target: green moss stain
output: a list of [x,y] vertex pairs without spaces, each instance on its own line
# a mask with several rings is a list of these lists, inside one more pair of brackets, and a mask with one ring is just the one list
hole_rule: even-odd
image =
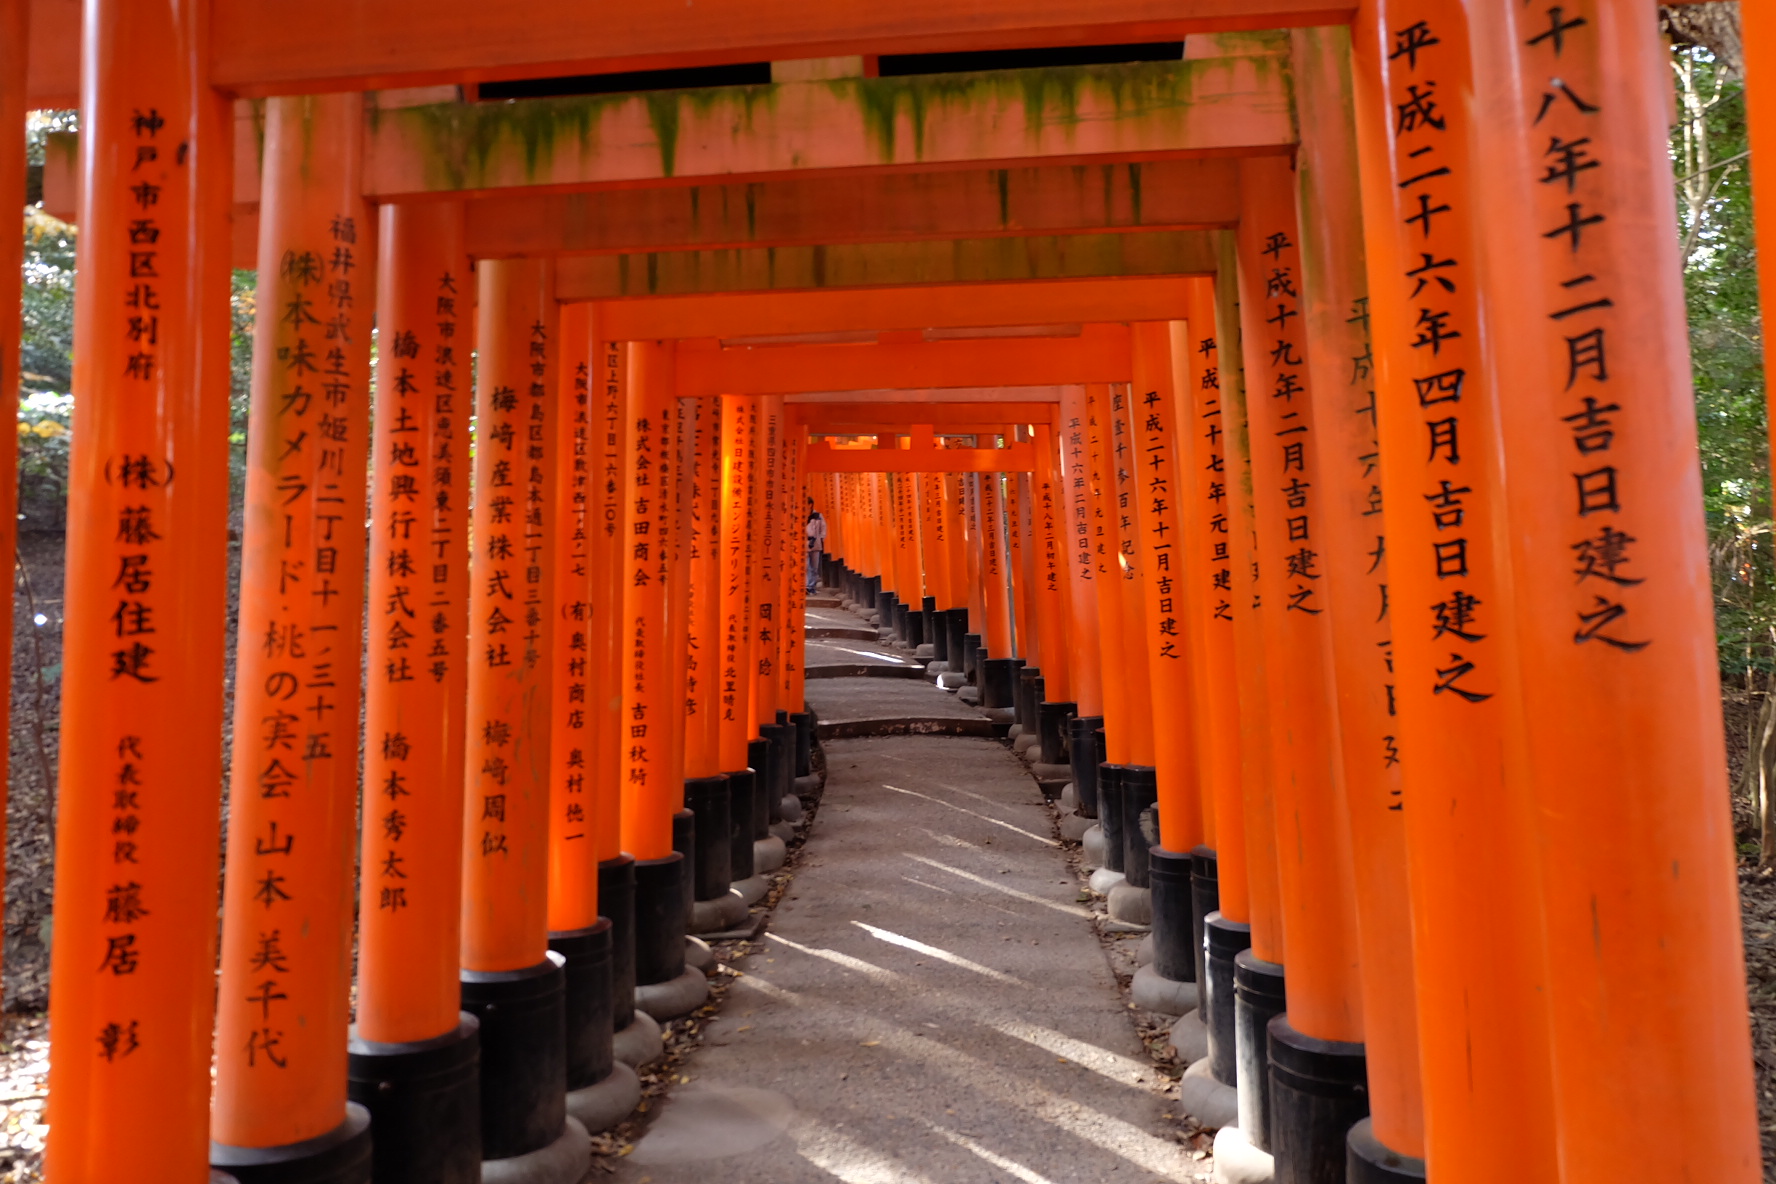
[[1009,170],[994,170],[994,176],[998,194],[1000,225],[1003,229],[1009,227],[1011,222],[1009,207],[1010,203],[1010,175]]
[[680,110],[679,97],[676,92],[650,92],[642,96],[647,109],[649,123],[655,134],[659,149],[662,173],[666,178],[674,175],[679,128]]
[[1138,162],[1127,165],[1132,223],[1137,226],[1143,224],[1142,195],[1142,167]]
[[[632,114],[638,103],[657,144],[662,176],[677,176],[679,147],[686,125],[727,127],[737,138],[753,130],[761,113],[774,112],[792,88],[823,87],[838,103],[856,108],[870,152],[879,163],[920,161],[927,152],[927,130],[938,117],[953,123],[992,114],[1003,125],[1005,112],[1020,113],[1026,138],[1034,145],[1052,130],[1071,131],[1089,120],[1117,122],[1157,116],[1181,123],[1192,117],[1199,95],[1222,93],[1232,72],[1263,87],[1289,88],[1288,58],[1277,56],[1269,35],[1255,42],[1263,52],[1204,59],[885,78],[841,78],[808,82],[466,104],[453,103],[368,113],[373,135],[386,123],[408,134],[427,154],[425,182],[438,189],[480,188],[495,183],[538,182],[564,149],[595,156],[606,124]],[[522,177],[509,176],[515,164]]]

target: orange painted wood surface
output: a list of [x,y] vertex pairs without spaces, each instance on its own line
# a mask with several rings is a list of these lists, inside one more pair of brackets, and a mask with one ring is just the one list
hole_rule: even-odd
[[[1412,916],[1408,886],[1406,825],[1402,808],[1395,635],[1423,638],[1424,612],[1436,598],[1402,596],[1392,580],[1381,483],[1390,466],[1417,463],[1424,454],[1381,460],[1370,297],[1357,146],[1352,118],[1351,43],[1345,30],[1311,30],[1292,35],[1296,77],[1313,100],[1303,110],[1303,148],[1296,182],[1302,225],[1320,228],[1304,238],[1301,254],[1301,309],[1319,454],[1316,553],[1325,574],[1343,804],[1350,834],[1352,893],[1358,919],[1355,934],[1371,1116],[1377,1137],[1399,1154],[1422,1158],[1424,1144]],[[1430,516],[1412,496],[1392,519]],[[1423,562],[1425,545],[1407,549],[1401,562]],[[1401,207],[1394,216],[1401,226],[1412,211]],[[1416,201],[1410,186],[1402,201]]]
[[1129,366],[1126,328],[1113,325],[1093,325],[1076,338],[950,340],[914,343],[774,346],[721,348],[689,342],[678,351],[678,393],[693,397],[741,391],[762,395],[876,389],[1042,385],[1069,383],[1127,381]]
[[1272,784],[1283,922],[1289,955],[1289,1017],[1296,1030],[1319,1039],[1361,1041],[1362,1033],[1349,826],[1338,768],[1330,646],[1331,621],[1322,559],[1328,493],[1322,477],[1323,451],[1312,400],[1307,338],[1302,322],[1301,242],[1292,171],[1287,162],[1243,163],[1242,182],[1247,215],[1237,236],[1259,582],[1272,722]]
[[[1562,1182],[1585,1184],[1631,1175],[1631,1154],[1610,1132],[1656,1120],[1689,1130],[1682,1171],[1696,1179],[1751,1182],[1760,1175],[1733,846],[1689,355],[1667,149],[1668,51],[1634,0],[1584,0],[1563,10],[1574,25],[1560,43],[1545,34],[1544,10],[1470,6],[1478,103],[1475,170],[1482,183],[1481,291],[1500,294],[1487,339],[1510,343],[1493,357],[1505,457],[1518,664],[1546,935],[1556,1130]],[[1590,141],[1573,165],[1548,149],[1552,138]],[[1555,70],[1563,88],[1550,102],[1545,81]]]
[[1084,280],[1112,277],[1172,277],[1209,274],[1214,270],[1213,244],[1208,231],[1129,231],[897,241],[873,243],[569,256],[562,260],[557,293],[563,301],[640,299],[720,293],[755,293],[964,284]]
[[[277,314],[256,319],[242,547],[240,616],[231,785],[241,788],[230,801],[218,1002],[216,1089],[211,1134],[217,1143],[245,1147],[281,1146],[324,1135],[346,1119],[345,1069],[353,938],[353,877],[359,786],[358,749],[366,561],[366,471],[370,440],[370,336],[375,293],[375,225],[357,185],[358,96],[278,99],[268,104],[266,155],[271,197],[261,224],[259,300]],[[391,847],[363,877],[378,892],[407,880],[403,851]]]
[[[899,287],[809,292],[759,292],[683,295],[602,303],[600,317],[610,339],[639,340],[664,337],[729,339],[782,334],[852,331],[879,331],[1062,324],[1163,319],[1183,304],[1190,280],[1178,277],[1130,277],[1110,279],[1094,278],[949,286],[930,283]],[[1204,274],[1213,272],[1211,253]]]
[[555,546],[553,490],[559,396],[556,380],[560,335],[548,261],[491,261],[478,268],[475,502],[473,513],[465,795],[462,966],[469,970],[497,971],[525,969],[543,961],[547,950],[550,810],[551,655],[556,618],[550,574]]
[[[77,260],[75,410],[70,477],[51,985],[57,1013],[51,1038],[46,1172],[52,1180],[134,1179],[159,1184],[205,1178],[215,974],[227,548],[229,357],[227,192],[231,153],[226,107],[193,82],[202,65],[191,55],[201,20],[189,6],[104,2],[93,5],[103,20],[83,48],[94,64],[83,118],[90,134]],[[152,246],[134,241],[145,230],[159,236]]]
[[753,584],[750,578],[749,551],[754,530],[752,486],[756,479],[757,398],[741,395],[723,395],[721,496],[722,570],[719,725],[718,738],[722,771],[735,773],[748,768],[747,743],[752,737],[750,665],[751,661]]
[[608,336],[603,316],[606,306],[597,306],[592,321],[594,380],[596,480],[593,487],[594,523],[591,566],[594,573],[592,621],[594,742],[593,809],[594,838],[601,863],[621,856],[620,811],[621,805],[620,762],[627,729],[622,719],[623,652],[620,637],[624,581],[629,571],[621,560],[627,540],[623,514],[629,498],[624,476],[624,423],[627,394],[627,345]]
[[469,249],[477,257],[786,246],[1121,230],[1195,230],[1232,226],[1237,220],[1235,161],[1218,157],[1064,167],[964,169],[783,178],[760,182],[601,190],[573,193],[515,191],[488,195],[466,202]]
[[693,417],[696,444],[692,464],[685,476],[693,502],[687,545],[690,601],[687,632],[686,745],[686,778],[704,778],[723,773],[719,745],[722,581],[721,490],[722,398],[715,396],[685,402],[684,413]]
[[1079,717],[1095,717],[1103,715],[1103,690],[1098,617],[1096,607],[1096,566],[1092,536],[1093,505],[1090,496],[1091,473],[1088,428],[1090,413],[1085,387],[1071,387],[1063,391],[1058,433],[1062,547],[1066,571],[1066,586],[1068,663],[1072,697]]
[[[360,867],[369,869],[359,907],[357,1036],[390,1044],[428,1039],[454,1031],[460,1007],[459,948],[468,639],[470,447],[469,290],[474,282],[462,244],[461,207],[443,204],[378,210],[378,321],[386,330],[385,364],[380,367],[373,430],[365,737]],[[380,873],[393,855],[410,882]]]
[[557,468],[552,510],[555,558],[553,577],[554,640],[550,654],[549,931],[564,932],[588,928],[598,923],[598,854],[592,807],[596,734],[590,702],[598,692],[597,673],[591,667],[594,584],[603,574],[592,569],[593,497],[595,478],[592,384],[592,307],[574,304],[560,309],[556,349],[557,414],[553,429]]
[[1188,439],[1180,455],[1181,482],[1179,496],[1191,510],[1181,516],[1185,551],[1182,587],[1192,648],[1198,654],[1195,696],[1200,710],[1196,756],[1204,801],[1206,841],[1216,850],[1220,912],[1230,921],[1248,923],[1250,915],[1243,788],[1239,680],[1235,662],[1233,505],[1225,446],[1229,419],[1224,403],[1213,283],[1205,280],[1194,284],[1186,322],[1172,322],[1172,361],[1181,417]]
[[661,472],[676,472],[674,447],[678,400],[672,389],[672,348],[665,342],[637,342],[629,344],[628,401],[625,410],[625,486],[622,615],[619,620],[618,647],[623,671],[621,726],[622,849],[639,860],[661,859],[672,855],[672,816],[682,805],[682,786],[672,780],[668,751],[675,724],[667,717],[683,703],[674,701],[669,686],[667,624],[671,537],[675,523],[671,491],[661,483]]
[[[25,51],[29,13],[28,0],[0,0],[0,192],[18,192],[25,183]],[[17,515],[17,437],[13,434],[0,444],[0,561],[10,567],[16,555]],[[17,390],[21,346],[22,296],[9,284],[0,296],[0,390]],[[0,752],[0,851],[7,850],[7,812],[10,752]],[[10,276],[23,267],[23,235],[0,246],[0,275]],[[0,669],[11,670],[12,637],[0,638]],[[10,583],[0,597],[6,616],[12,613],[12,587]],[[10,726],[10,702],[0,705],[0,721]],[[0,877],[0,917],[5,913],[4,877]],[[4,955],[0,951],[0,979],[4,970]]]
[[1070,165],[1284,149],[1295,141],[1287,77],[1267,55],[1054,68],[1041,74],[1043,85],[1025,86],[1017,73],[952,76],[941,85],[924,78],[850,78],[726,88],[381,109],[367,125],[366,196],[379,201],[446,192],[471,194],[516,187],[571,189],[711,178],[755,179],[839,170],[922,171],[945,167],[1018,167],[1047,160]]
[[1157,322],[1134,326],[1128,465],[1132,475],[1131,495],[1139,510],[1136,546],[1141,566],[1141,641],[1148,667],[1148,685],[1154,729],[1152,750],[1159,794],[1160,845],[1170,851],[1186,854],[1205,839],[1199,758],[1204,711],[1197,695],[1197,667],[1203,658],[1188,629],[1187,567],[1181,509],[1190,504],[1183,484],[1188,444],[1181,410],[1188,405],[1174,385],[1171,323]]
[[368,7],[345,0],[321,0],[297,12],[259,0],[247,0],[218,12],[210,79],[217,86],[244,94],[361,89],[842,55],[1143,42],[1220,30],[1244,30],[1347,21],[1354,6],[1325,0],[1115,0],[980,0],[964,8],[923,0],[889,10],[857,0],[837,4],[798,0],[710,0],[693,10],[654,0],[620,9],[591,9],[565,0],[547,0],[520,22],[462,0],[422,4],[399,0]]

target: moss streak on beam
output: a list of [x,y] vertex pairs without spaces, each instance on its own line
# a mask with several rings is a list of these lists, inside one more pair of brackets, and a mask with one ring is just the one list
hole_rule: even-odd
[[[712,174],[761,163],[779,169],[918,164],[935,151],[950,159],[977,139],[984,155],[1036,155],[1113,142],[1124,150],[1136,140],[1187,150],[1216,112],[1237,109],[1267,127],[1278,126],[1289,91],[1288,61],[1266,52],[1191,60],[889,78],[849,78],[748,86],[368,110],[370,140],[400,157],[387,180],[393,192],[470,190],[529,184],[573,184],[599,161],[623,160],[633,174],[637,152],[652,152],[659,179],[682,176],[688,143],[696,145],[698,168]],[[587,175],[587,183],[643,178]]]

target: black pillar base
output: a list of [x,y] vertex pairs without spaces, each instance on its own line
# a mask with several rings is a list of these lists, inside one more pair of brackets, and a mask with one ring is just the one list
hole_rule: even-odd
[[1125,874],[1125,842],[1123,834],[1125,815],[1123,808],[1123,778],[1128,766],[1106,762],[1097,766],[1097,780],[1098,818],[1104,841],[1104,868]]
[[981,684],[981,704],[982,708],[1006,709],[1015,707],[1014,684],[1019,660],[1007,658],[989,658],[984,663]]
[[539,964],[512,971],[461,971],[463,1007],[481,1022],[480,1086],[483,1159],[506,1159],[542,1149],[560,1137],[566,1120],[566,1048],[565,977],[561,956],[552,953]]
[[[1158,842],[1155,813],[1157,798],[1157,775],[1154,766],[1130,765],[1125,767],[1122,779],[1122,811],[1123,871],[1130,885],[1139,888],[1150,887],[1148,850]],[[1186,911],[1183,915],[1187,923],[1188,915]]]
[[651,985],[676,979],[685,969],[685,941],[688,918],[683,882],[686,872],[682,855],[676,852],[664,859],[635,861],[636,966],[637,986]]
[[600,915],[611,923],[611,983],[613,1032],[627,1028],[633,1017],[633,1003],[635,984],[634,859],[625,854],[599,864],[598,899]]
[[933,647],[933,660],[948,663],[951,655],[949,617],[948,611],[935,609],[935,598],[926,598],[928,609],[928,639]]
[[687,925],[694,903],[694,871],[696,853],[694,813],[687,809],[681,809],[673,815],[673,850],[684,859],[679,884],[683,898],[683,907]]
[[472,1014],[460,1013],[457,1027],[442,1036],[422,1041],[389,1043],[361,1040],[354,1029],[348,1045],[348,1097],[368,1111],[374,1129],[372,1178],[379,1184],[481,1184],[481,1150],[479,1079],[479,1022]]
[[1390,1149],[1374,1136],[1371,1119],[1365,1118],[1351,1127],[1346,1138],[1346,1184],[1402,1184],[1406,1182],[1427,1180],[1425,1160],[1399,1154]]
[[1104,758],[1100,742],[1103,717],[1076,716],[1067,721],[1069,757],[1078,804],[1077,813],[1089,818],[1099,818],[1098,769]]
[[1250,924],[1229,921],[1216,912],[1207,916],[1204,923],[1205,973],[1202,982],[1206,1001],[1202,1015],[1206,1028],[1211,1075],[1220,1083],[1232,1087],[1238,1084],[1235,990],[1235,960],[1239,953],[1250,948]]
[[1066,763],[1066,740],[1068,725],[1077,708],[1076,702],[1043,702],[1038,705],[1038,724],[1040,743],[1039,763],[1054,765]]
[[793,789],[793,776],[791,770],[794,754],[794,728],[786,724],[761,726],[760,732],[768,747],[769,775],[763,797],[766,810],[766,829],[768,834],[770,823],[782,821],[781,800]]
[[748,769],[726,772],[730,795],[730,881],[737,882],[754,876],[753,838],[750,828],[758,786],[754,770]]
[[1036,735],[1038,743],[1040,739],[1040,707],[1046,696],[1046,682],[1039,669],[1026,666],[1020,673],[1020,685],[1025,696],[1024,711],[1024,731]]
[[1179,982],[1196,981],[1197,963],[1192,951],[1190,873],[1192,858],[1155,845],[1148,853],[1152,907],[1153,969],[1164,978]]
[[813,747],[814,721],[812,713],[805,710],[791,714],[791,721],[795,729],[795,758],[794,775],[798,777],[809,776],[812,772],[811,762]]
[[748,763],[754,775],[754,789],[751,801],[752,809],[750,814],[737,820],[753,841],[769,835],[770,806],[769,799],[773,788],[771,776],[771,746],[769,740],[764,738],[761,727],[761,738],[748,742]]
[[[344,1121],[336,1128],[312,1139],[273,1147],[241,1147],[211,1142],[209,1156],[211,1167],[229,1174],[240,1184],[372,1184],[371,1114],[360,1103],[348,1102]],[[479,1180],[479,1163],[475,1164],[475,1179]]]
[[962,673],[967,657],[967,653],[965,641],[968,630],[968,610],[964,608],[949,608],[945,613],[947,620],[946,626],[947,648],[946,659],[949,671]]
[[612,1022],[611,921],[601,917],[596,925],[584,929],[550,933],[550,949],[565,960],[566,1083],[569,1091],[600,1083],[611,1073],[614,1062],[612,1041],[614,1030]]
[[1312,1038],[1291,1027],[1286,1014],[1274,1017],[1268,1025],[1271,1089],[1271,1152],[1275,1158],[1277,1184],[1346,1184],[1346,1137],[1351,1127],[1369,1114],[1364,1044]]
[[984,680],[980,670],[981,660],[983,656],[982,639],[980,634],[971,632],[963,634],[963,657],[962,672],[974,686],[981,687]]
[[1284,966],[1258,959],[1249,948],[1236,954],[1234,980],[1235,1041],[1237,1054],[1239,1126],[1251,1144],[1260,1150],[1271,1151],[1272,1109],[1268,1023],[1286,1010]]
[[731,883],[731,836],[730,791],[727,777],[718,776],[687,779],[685,785],[686,799],[695,819],[695,834],[693,867],[694,901],[711,901],[726,895]]
[[905,641],[909,648],[916,649],[925,643],[925,626],[926,616],[922,609],[908,609],[905,614]]
[[1198,989],[1199,1016],[1207,1017],[1207,999],[1206,950],[1204,934],[1204,919],[1219,908],[1218,879],[1218,859],[1215,849],[1200,844],[1190,852],[1191,866],[1191,917],[1192,945]]
[[906,604],[897,598],[893,607],[893,618],[892,623],[896,639],[903,645],[909,646],[913,644],[911,638],[911,624],[913,616]]

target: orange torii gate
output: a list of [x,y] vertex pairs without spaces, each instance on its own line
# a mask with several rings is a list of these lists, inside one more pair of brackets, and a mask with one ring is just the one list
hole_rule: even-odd
[[[217,754],[174,734],[220,734],[227,268],[234,185],[227,95],[326,94],[597,69],[1176,36],[1356,21],[1353,99],[1339,32],[1293,34],[1303,160],[1241,162],[1238,238],[1170,225],[1125,236],[1050,227],[1076,254],[977,219],[951,233],[727,258],[638,237],[640,252],[486,267],[481,283],[556,271],[552,287],[482,305],[483,359],[519,354],[504,407],[495,383],[481,415],[525,454],[518,552],[547,556],[562,508],[546,492],[565,377],[553,305],[592,300],[590,335],[575,345],[606,383],[627,495],[644,441],[650,465],[694,469],[698,432],[672,395],[674,354],[691,359],[693,381],[784,383],[672,339],[821,330],[761,327],[831,301],[871,333],[932,328],[916,307],[976,305],[967,324],[1036,325],[1021,298],[982,281],[1121,273],[1215,274],[1218,298],[1207,309],[1188,297],[1127,321],[1187,323],[1139,331],[1124,376],[1064,401],[1056,450],[1082,489],[1067,504],[1087,533],[1073,619],[1131,667],[1161,661],[1158,530],[1202,542],[1197,626],[1234,633],[1242,792],[1197,795],[1216,809],[1160,812],[1162,839],[1179,842],[1235,833],[1226,807],[1238,803],[1252,950],[1236,971],[1243,1008],[1242,1126],[1286,1174],[1328,1162],[1345,1144],[1332,1121],[1303,1127],[1291,1100],[1328,1073],[1345,1103],[1368,1084],[1373,1126],[1350,1136],[1353,1176],[1400,1179],[1422,1151],[1439,1179],[1478,1174],[1505,1119],[1532,1112],[1516,1156],[1525,1176],[1562,1181],[1617,1180],[1639,1167],[1622,1126],[1642,1127],[1676,1112],[1691,1140],[1674,1153],[1698,1179],[1755,1179],[1756,1154],[1686,398],[1680,295],[1662,232],[1660,65],[1649,13],[1637,0],[1586,0],[1505,11],[1459,3],[1302,4],[1299,0],[931,5],[888,13],[728,0],[692,12],[649,0],[619,19],[549,2],[518,25],[479,8],[402,1],[366,13],[335,0],[285,12],[253,1],[210,12],[99,3],[86,33],[66,0],[4,5],[26,68],[0,74],[0,119],[21,123],[23,104],[83,94],[80,403],[71,520],[51,1172],[57,1180],[203,1170]],[[332,476],[359,472],[368,441],[351,284],[370,280],[363,185],[291,186],[263,205],[261,274],[295,295],[286,376],[308,360],[303,325],[343,356],[315,357],[310,402],[260,384],[258,426],[311,423],[317,469],[265,454],[248,548],[273,553],[315,543],[301,576],[327,576]],[[282,909],[297,859],[331,905],[349,848],[330,828],[350,795],[329,784],[298,855],[274,791],[238,812],[232,847],[222,1080],[270,1076],[303,1040],[283,1044],[273,1014],[337,1029],[344,969],[298,964],[251,911]],[[343,1050],[317,1047],[300,1075],[320,1093],[280,1111],[278,1086],[247,1085],[217,1110],[222,1159],[244,1176],[360,1169],[363,1126],[326,1068]],[[675,672],[663,664],[693,604],[682,564],[688,498],[676,478],[648,511],[609,502],[630,542],[644,522],[662,550],[624,553],[650,633],[633,705],[672,703]],[[1214,429],[1190,459],[1228,476],[1195,489],[1196,514],[1141,503],[1125,458],[1183,450],[1165,388]],[[1154,707],[1103,687],[1124,840]],[[694,296],[712,287],[809,289],[948,279],[957,285],[868,312],[869,293]],[[667,183],[661,167],[508,175],[519,184]],[[285,737],[274,707],[267,755],[300,742],[304,777],[333,756],[317,701],[312,728]],[[483,972],[553,978],[539,954],[547,934],[534,924]],[[734,489],[762,533],[791,457]],[[1461,873],[1502,866],[1513,881],[1498,910],[1477,917]],[[1394,648],[1383,671],[1352,607],[1379,588]],[[473,795],[480,842],[546,817]],[[278,627],[343,630],[365,606],[348,596]],[[1208,140],[1098,143],[1092,156],[1194,153]],[[741,565],[740,618],[770,595],[765,558]],[[782,165],[755,145],[715,152],[711,172]],[[649,801],[646,856],[664,870],[667,800]],[[1473,965],[1476,919],[1513,939],[1508,955]],[[1210,959],[1231,962],[1235,916],[1210,923]],[[1653,253],[1660,282],[1623,281],[1630,251]],[[470,720],[474,743],[494,750],[510,720]],[[869,170],[884,160],[834,151],[819,167]],[[683,738],[667,737],[667,785],[683,781]],[[1398,884],[1414,907],[1409,955],[1399,941]],[[996,561],[975,547],[951,551],[951,572]],[[1372,560],[1350,546],[1386,507]],[[1191,339],[1233,343],[1217,351],[1213,386]],[[738,402],[768,442],[772,404]],[[1767,136],[1766,87],[1753,79],[1755,135]],[[1186,641],[1202,687],[1214,644]],[[1376,702],[1400,700],[1397,730],[1383,733]],[[517,1117],[559,1131],[552,1101]],[[160,1161],[146,1168],[127,1149],[153,1137]],[[320,119],[340,104],[286,104]],[[993,497],[971,494],[978,513],[996,514]]]

